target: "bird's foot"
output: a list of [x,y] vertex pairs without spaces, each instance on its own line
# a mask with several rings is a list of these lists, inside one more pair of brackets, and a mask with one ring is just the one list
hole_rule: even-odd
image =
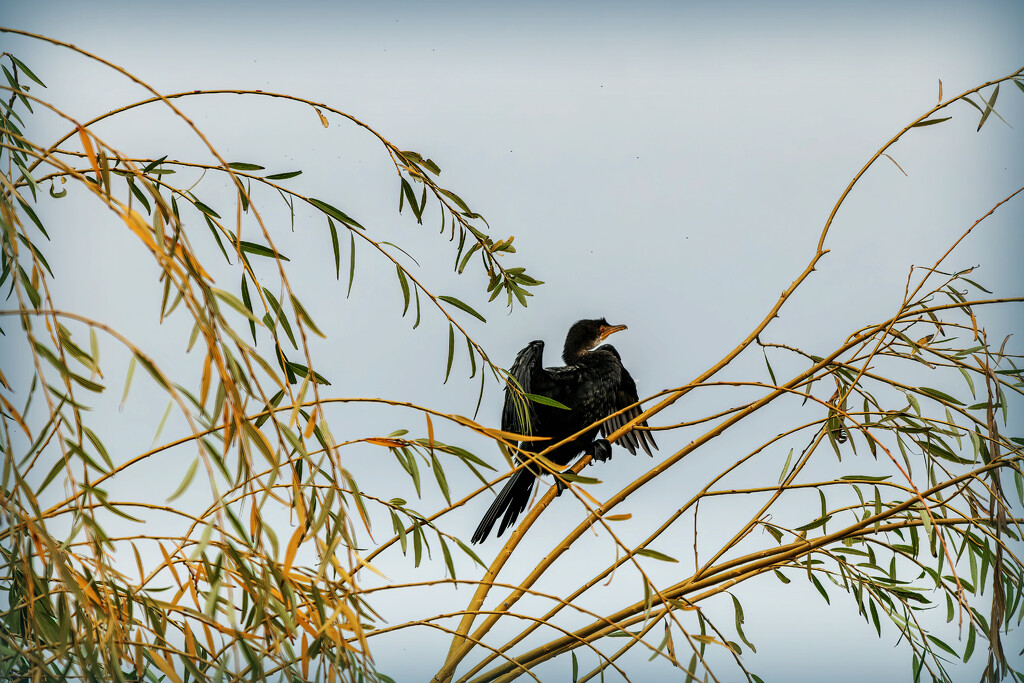
[[556,477],[555,479],[556,491],[556,497],[559,497],[562,493],[567,488],[567,484],[560,478]]
[[592,456],[592,461],[604,462],[610,459],[612,455],[612,451],[610,443],[605,439],[598,439],[593,442],[592,447],[593,451]]

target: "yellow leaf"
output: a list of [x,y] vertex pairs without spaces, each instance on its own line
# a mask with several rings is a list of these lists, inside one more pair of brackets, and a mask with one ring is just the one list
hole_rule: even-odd
[[369,562],[360,557],[358,553],[355,553],[355,556],[358,561],[356,565],[355,570],[362,566],[366,566],[368,568],[373,572],[386,581],[391,581],[387,577]]
[[429,413],[424,413],[426,419],[428,435],[428,443],[430,451],[433,452],[434,444],[434,432],[432,422]]
[[159,250],[153,237],[151,229],[138,212],[133,209],[129,209],[122,214],[123,219],[131,230],[154,252],[158,252]]
[[200,393],[200,404],[205,405],[210,386],[211,372],[211,355],[208,353],[205,358],[202,371]]
[[207,643],[209,651],[214,653],[217,649],[213,640],[212,633],[208,625],[204,622],[200,622],[203,628]]
[[81,126],[77,126],[79,137],[86,155],[96,175],[98,181],[101,177],[101,172],[96,157],[95,152],[88,135]]
[[405,443],[397,440],[382,438],[368,438],[364,440],[372,445],[388,447],[401,447],[405,446]]
[[157,543],[158,546],[165,560],[165,564],[171,572],[171,573],[176,583],[180,588],[183,585],[181,580],[173,563],[162,543]]
[[290,570],[299,546],[303,537],[305,529],[304,525],[300,524],[295,530],[288,544],[285,555],[283,565],[283,573],[288,574]]
[[254,538],[258,537],[260,526],[260,520],[258,511],[258,507],[254,504],[251,508],[250,517],[250,535]]
[[304,631],[301,641],[301,651],[300,649],[302,663],[301,664],[302,678],[308,681],[309,675],[309,662],[310,662],[308,654],[308,640],[307,635]]
[[471,420],[460,415],[451,415],[450,417],[457,422],[492,437],[513,441],[534,441],[549,440],[549,437],[529,436],[485,427]]
[[314,108],[317,113],[324,128],[329,127],[329,123],[326,118],[318,108],[314,107]]
[[315,406],[313,410],[303,432],[304,438],[309,439],[313,434],[316,426],[318,414],[319,406]]
[[145,661],[144,659],[141,645],[136,644],[134,650],[134,659],[136,676],[141,680],[145,666]]
[[101,600],[99,596],[84,577],[80,577],[76,572],[73,577],[87,597],[98,605],[101,604]]
[[18,412],[7,400],[0,396],[0,403],[2,403],[7,412],[13,416],[18,424],[26,434],[30,440],[32,439],[31,432],[27,425],[23,420]]
[[182,683],[181,679],[177,674],[170,662],[158,653],[151,649],[147,648],[151,658],[161,671],[166,675],[168,679],[177,683]]

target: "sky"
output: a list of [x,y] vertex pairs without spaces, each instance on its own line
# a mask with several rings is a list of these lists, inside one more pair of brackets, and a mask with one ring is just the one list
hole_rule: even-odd
[[[594,316],[630,326],[614,340],[643,396],[686,383],[743,339],[808,262],[825,219],[852,176],[897,131],[936,103],[940,85],[946,97],[1022,67],[1021,3],[573,3],[144,3],[0,2],[1,24],[61,39],[101,55],[166,93],[203,88],[247,88],[305,96],[352,114],[400,146],[432,158],[443,169],[439,180],[486,217],[495,237],[516,236],[514,262],[543,282],[526,308],[508,314],[499,301],[489,304],[480,273],[451,274],[452,247],[429,216],[422,227],[397,211],[396,185],[386,156],[368,135],[336,118],[326,130],[307,106],[224,96],[180,103],[228,159],[305,172],[295,188],[330,201],[414,256],[428,286],[470,302],[489,322],[466,326],[499,365],[507,365],[529,340],[545,339],[551,365],[569,323]],[[977,113],[961,104],[945,125],[917,129],[868,172],[840,211],[826,245],[831,251],[769,330],[770,339],[821,351],[896,309],[911,265],[930,265],[966,227],[1019,186],[1024,156],[1024,96],[1006,87],[998,103],[1003,118],[975,133]],[[307,257],[310,267],[290,276],[331,341],[317,346],[337,396],[387,396],[470,416],[479,391],[462,356],[443,385],[447,331],[435,314],[413,332],[390,266],[362,250],[350,298],[336,281],[324,230],[295,224],[272,196],[265,199],[282,253]],[[767,580],[745,592],[746,632],[759,648],[743,660],[766,681],[835,680],[909,680],[910,659],[891,628],[880,639],[839,596],[828,610],[811,588]],[[175,363],[188,332],[155,321],[153,301],[160,294],[143,250],[72,203],[40,213],[60,226],[50,262],[71,275],[54,289],[65,307],[106,321],[167,363]],[[0,34],[0,49],[14,52],[49,85],[44,95],[81,121],[146,95],[108,70],[38,41]],[[998,214],[954,253],[950,269],[981,265],[975,278],[997,293],[1020,294],[1023,241],[1020,201]],[[203,154],[188,132],[158,109],[146,108],[95,129],[142,156]],[[119,434],[124,453],[148,449],[167,402],[136,385],[131,405],[118,411],[119,390],[95,416],[104,434]],[[429,632],[379,640],[378,666],[401,683],[435,666],[448,637]],[[422,426],[414,413],[353,408],[332,418],[332,430],[366,435]],[[663,499],[716,470],[715,457],[733,458],[742,441],[722,443],[674,479],[660,480],[645,494]],[[360,480],[414,499],[394,464],[368,459],[349,464]],[[579,522],[579,505],[562,499],[562,518],[531,532],[536,557]],[[603,479],[631,481],[651,462],[621,454],[600,471]],[[451,517],[452,532],[468,535],[489,502],[479,497]],[[741,512],[718,510],[708,515],[701,534],[726,534]],[[489,382],[478,419],[496,426],[502,393]],[[640,680],[678,680],[677,671],[636,659]],[[763,360],[742,357],[727,376],[763,379]],[[727,399],[708,396],[697,406],[678,405],[665,419],[683,419]],[[64,133],[67,124],[41,116],[35,125],[43,139]],[[415,595],[423,612],[449,604],[447,592]],[[410,598],[383,598],[383,611],[399,622]],[[1020,329],[1009,314],[989,320],[994,337]],[[114,376],[123,376],[127,356],[113,348],[103,351]],[[777,432],[770,413],[749,426],[765,440]],[[586,551],[567,559],[559,571],[586,572]],[[690,436],[665,434],[661,454],[675,452]],[[166,486],[177,486],[177,463],[168,457]],[[634,588],[621,579],[599,601]],[[476,480],[460,475],[452,483],[468,492]],[[750,474],[774,483],[778,470]],[[488,452],[485,459],[503,470],[500,454]],[[559,661],[542,678],[565,675]],[[423,511],[441,500],[424,492]],[[721,619],[731,623],[731,605],[722,603]],[[172,417],[163,434],[185,428]],[[509,576],[530,569],[512,561]],[[643,517],[643,501],[625,510]],[[977,654],[964,675],[976,677]],[[485,559],[501,546],[484,546]]]

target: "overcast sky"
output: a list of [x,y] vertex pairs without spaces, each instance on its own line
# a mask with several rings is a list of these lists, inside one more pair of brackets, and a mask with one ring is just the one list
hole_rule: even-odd
[[[305,96],[355,115],[401,147],[429,156],[443,168],[440,180],[486,217],[496,238],[516,235],[514,263],[544,282],[526,308],[507,315],[500,301],[488,304],[481,274],[451,275],[452,246],[429,218],[422,227],[397,211],[397,188],[384,151],[364,133],[336,118],[326,130],[307,106],[226,96],[180,103],[227,159],[260,163],[273,172],[303,169],[294,188],[342,207],[380,239],[402,244],[419,261],[427,287],[464,298],[488,318],[488,324],[465,323],[497,364],[505,366],[530,339],[546,339],[552,365],[571,321],[602,316],[630,327],[614,340],[643,396],[686,383],[743,339],[807,263],[830,210],[855,172],[896,132],[936,103],[940,80],[946,97],[1024,67],[1024,5],[1018,2],[706,3],[414,3],[0,2],[1,24],[63,39],[115,62],[165,93],[208,88],[247,88]],[[1007,86],[998,109],[1013,128],[993,119],[977,134],[977,113],[966,104],[951,108],[949,123],[913,131],[893,152],[871,169],[840,211],[827,245],[831,251],[767,336],[818,353],[897,309],[910,265],[930,265],[966,227],[1020,185],[1024,147],[1024,95]],[[333,262],[320,220],[302,213],[293,232],[278,199],[265,198],[281,252],[313,264],[289,276],[331,341],[316,348],[335,395],[401,399],[472,415],[478,390],[462,354],[445,386],[446,325],[426,310],[420,330],[401,317],[401,295],[390,265],[361,251],[351,299],[333,277]],[[813,590],[766,580],[746,592],[746,632],[760,652],[743,660],[766,681],[819,680],[825,669],[830,681],[910,680],[910,657],[891,629],[880,639],[838,592],[827,610]],[[51,264],[75,274],[55,283],[60,306],[102,319],[170,363],[188,336],[156,324],[155,305],[160,289],[144,250],[125,243],[116,222],[90,224],[73,209],[45,205],[39,212],[54,223]],[[81,121],[147,95],[141,89],[65,50],[0,33],[1,49],[14,52],[48,84],[44,95]],[[975,279],[1000,294],[1020,295],[1021,211],[1020,201],[998,214],[954,254],[949,269],[982,265]],[[183,157],[200,149],[181,126],[150,107],[97,127],[96,132],[132,155]],[[167,401],[137,388],[139,404],[117,412],[120,379],[112,379],[110,404],[94,418],[126,454],[148,449]],[[439,666],[448,637],[430,631],[377,641],[377,664],[401,683]],[[406,413],[354,410],[331,417],[336,438],[378,435],[402,427],[422,431],[422,418]],[[550,529],[533,528],[523,556],[537,557],[583,518],[578,504],[564,498]],[[415,497],[392,463],[346,463],[382,496]],[[724,445],[648,494],[662,497],[736,456]],[[618,451],[599,476],[629,482],[651,463]],[[450,531],[467,536],[490,501],[482,496],[449,518]],[[637,680],[678,680],[678,672],[636,659]],[[502,394],[490,383],[479,420],[497,426]],[[756,359],[742,360],[729,376],[766,380]],[[690,418],[723,398],[679,407],[664,420]],[[403,621],[408,598],[383,599],[389,621]],[[41,116],[36,128],[45,143],[68,125]],[[125,355],[112,348],[105,356],[111,378],[123,378]],[[701,533],[732,536],[726,510]],[[661,454],[676,452],[692,436],[665,434]],[[995,333],[1018,330],[1020,322],[1006,316],[989,321]],[[561,571],[585,572],[586,555],[576,555]],[[750,426],[769,439],[779,429],[764,419]],[[560,660],[542,678],[565,678],[568,665]],[[416,508],[431,513],[441,498],[427,495]],[[452,476],[463,495],[476,480]],[[167,487],[181,479],[169,457]],[[975,654],[964,680],[974,679],[981,657]],[[501,545],[491,542],[480,551],[486,561]],[[185,428],[171,419],[163,436]],[[498,453],[480,453],[501,470]],[[642,500],[621,511],[643,514]],[[529,568],[511,562],[510,578]]]

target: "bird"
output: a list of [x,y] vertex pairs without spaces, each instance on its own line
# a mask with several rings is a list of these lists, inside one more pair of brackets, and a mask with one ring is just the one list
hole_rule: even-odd
[[[611,334],[627,329],[627,325],[612,325],[602,318],[580,320],[571,325],[565,340],[562,356],[565,366],[543,368],[544,341],[532,341],[518,353],[509,371],[510,379],[506,386],[501,422],[503,431],[546,438],[542,441],[513,442],[513,446],[535,454],[586,429],[580,434],[546,454],[546,458],[559,465],[566,466],[582,453],[589,452],[597,462],[611,458],[611,446],[605,437],[641,414],[635,382],[621,362],[621,356],[613,346],[603,343]],[[516,459],[525,464],[513,473],[482,518],[472,537],[472,543],[483,543],[500,517],[497,536],[501,536],[526,508],[534,483],[542,470],[527,457],[516,452]],[[616,442],[634,455],[640,447],[650,456],[657,446],[645,420],[638,424],[644,429],[627,431]],[[522,394],[552,399],[568,409],[533,400],[524,400]],[[597,426],[586,428],[623,409],[627,409]]]

